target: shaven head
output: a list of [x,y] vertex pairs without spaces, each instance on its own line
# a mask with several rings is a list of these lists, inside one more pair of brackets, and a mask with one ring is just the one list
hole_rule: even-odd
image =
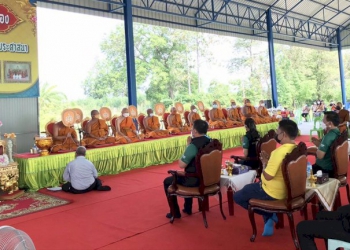
[[121,112],[122,114],[126,113],[130,113],[129,112],[128,108],[123,108]]
[[264,104],[265,103],[262,99],[261,101],[260,99],[259,104]]
[[214,100],[212,104],[214,105],[214,104],[218,105],[219,104],[215,101]]
[[236,102],[233,100],[231,100],[231,105],[236,105]]
[[172,107],[171,110],[171,114],[176,114],[177,112],[176,108],[174,107]]
[[150,109],[147,109],[147,114],[150,115],[150,114],[154,112],[153,111],[150,107]]
[[79,146],[76,150],[76,156],[85,156],[86,154],[86,148],[83,146]]
[[94,116],[99,115],[99,111],[97,110],[92,110],[91,113],[91,117],[96,117]]
[[245,102],[243,103],[248,104],[250,103],[250,100],[249,99],[245,99]]
[[191,105],[190,110],[192,111],[197,108],[196,107],[195,105]]

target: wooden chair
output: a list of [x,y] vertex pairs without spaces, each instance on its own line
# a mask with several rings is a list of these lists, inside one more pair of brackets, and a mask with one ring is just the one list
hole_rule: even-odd
[[190,126],[189,118],[188,117],[190,112],[189,111],[185,111],[184,113],[184,117],[185,123],[187,126]]
[[167,120],[170,113],[164,113],[162,117],[163,120],[162,120],[164,124],[165,129],[168,129],[168,124]]
[[47,137],[51,137],[53,136],[53,132],[54,126],[56,122],[55,120],[52,120],[48,122],[45,126],[45,132]]
[[224,115],[225,119],[229,118],[228,117],[228,113],[227,109],[223,108],[222,107],[222,111]]
[[[206,209],[203,209],[205,206],[205,201],[207,201],[209,196],[218,194],[219,196],[220,209],[223,219],[226,220],[225,216],[222,209],[222,197],[220,189],[220,182],[222,158],[222,144],[217,139],[213,139],[208,145],[201,149],[200,149],[195,158],[196,172],[192,174],[181,171],[170,170],[167,172],[173,175],[173,183],[169,186],[168,191],[168,199],[171,209],[172,217],[170,221],[172,224],[174,220],[174,215],[175,211],[173,206],[171,196],[176,195],[181,197],[190,198],[198,198],[202,206],[202,213],[204,224],[207,229],[208,226],[206,216]],[[188,177],[195,177],[199,178],[200,183],[199,187],[188,187],[181,185],[177,184],[177,179],[179,176]]]
[[144,124],[144,121],[145,115],[141,113],[140,115],[139,113],[138,120],[139,126],[142,133],[145,134],[146,132]]
[[204,116],[206,121],[209,122],[210,118],[209,115],[209,111],[207,108],[204,112]]
[[305,197],[306,187],[307,149],[305,143],[301,142],[290,154],[287,154],[282,163],[282,170],[283,176],[287,189],[287,198],[282,200],[266,200],[252,199],[249,201],[248,212],[253,231],[253,234],[250,239],[251,243],[255,240],[257,233],[256,225],[254,215],[254,210],[258,210],[273,213],[288,214],[290,229],[296,249],[299,249],[299,246],[295,230],[293,212],[302,210],[306,221],[307,219],[307,203],[311,200],[312,196],[307,199]]
[[242,160],[256,161],[258,166],[257,170],[257,179],[260,179],[263,167],[262,163],[260,159],[260,154],[263,150],[264,151],[270,155],[272,151],[276,149],[277,143],[275,139],[274,140],[275,134],[276,134],[274,130],[270,130],[270,131],[256,142],[256,151],[257,157],[250,157],[246,158],[242,156],[238,156],[234,155],[230,156],[235,160],[235,164]]

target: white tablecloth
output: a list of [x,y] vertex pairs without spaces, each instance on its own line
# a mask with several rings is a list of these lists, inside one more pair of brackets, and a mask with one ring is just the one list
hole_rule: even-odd
[[256,171],[254,170],[250,170],[249,172],[242,174],[230,176],[221,175],[220,185],[222,190],[220,191],[224,192],[228,190],[226,189],[229,187],[231,187],[234,192],[240,190],[246,185],[254,182],[256,177]]

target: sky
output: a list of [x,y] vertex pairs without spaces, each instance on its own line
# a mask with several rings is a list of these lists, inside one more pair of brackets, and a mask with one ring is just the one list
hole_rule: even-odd
[[[37,10],[38,20],[39,72],[40,84],[47,82],[51,85],[57,85],[57,90],[65,93],[69,100],[81,99],[85,97],[81,83],[87,78],[89,71],[93,68],[96,61],[103,56],[100,50],[100,44],[114,29],[118,25],[122,24],[124,21],[108,18],[49,9],[38,7]],[[221,65],[202,65],[200,70],[202,82],[206,85],[212,80],[217,80],[221,82],[226,82],[235,77],[229,74],[225,66],[230,57],[230,43],[224,41],[218,48],[211,48],[217,61],[221,62]],[[228,37],[223,37],[223,40],[228,41]]]

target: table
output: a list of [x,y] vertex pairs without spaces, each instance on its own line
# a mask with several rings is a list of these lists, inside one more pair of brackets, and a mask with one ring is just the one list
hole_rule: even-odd
[[246,185],[254,182],[257,174],[255,170],[251,170],[246,173],[230,176],[221,175],[220,184],[221,189],[223,194],[225,190],[227,187],[227,196],[229,212],[229,215],[232,216],[234,215],[234,210],[233,193],[240,190]]
[[316,187],[313,188],[309,186],[309,182],[307,180],[306,189],[307,189],[305,197],[307,199],[313,195],[315,196],[311,199],[312,212],[313,218],[314,220],[318,211],[318,203],[320,202],[324,208],[328,211],[332,211],[333,210],[333,206],[340,186],[340,182],[338,179],[330,178],[328,179],[330,180],[325,183],[321,184],[316,184]]

